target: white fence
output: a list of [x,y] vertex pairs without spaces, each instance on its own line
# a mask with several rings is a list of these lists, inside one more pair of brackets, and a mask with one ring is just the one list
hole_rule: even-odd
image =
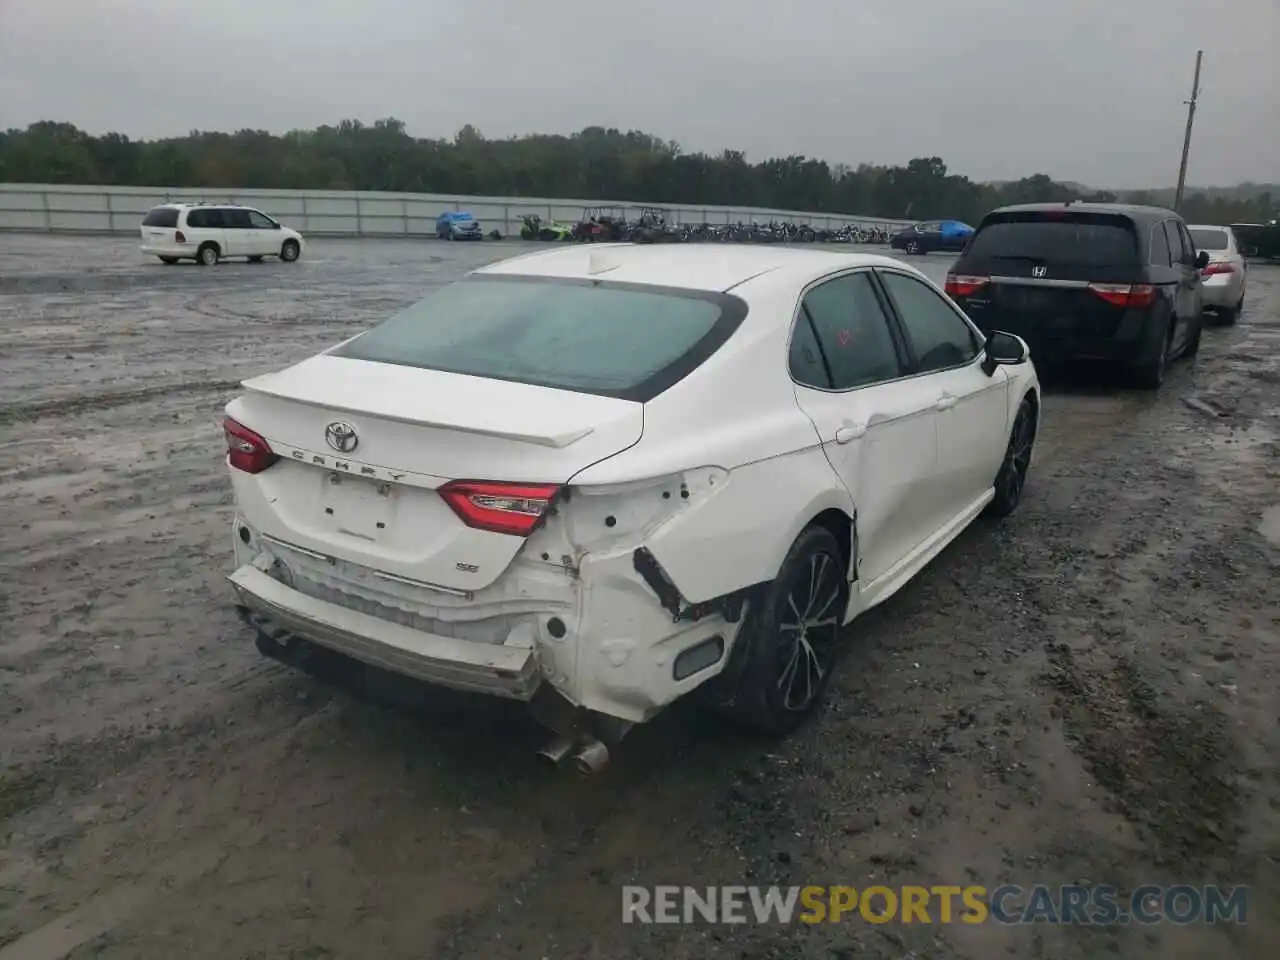
[[[524,215],[534,214],[543,219],[572,223],[582,218],[586,208],[614,208],[637,220],[642,203],[638,202],[337,191],[303,191],[26,184],[0,184],[0,230],[82,233],[134,233],[147,209],[166,201],[200,201],[241,204],[258,208],[306,234],[367,237],[434,236],[436,219],[443,211],[464,210],[473,213],[487,233],[495,229],[505,236],[517,236]],[[906,221],[877,218],[756,208],[655,204],[666,211],[670,222],[723,224],[780,221],[831,229],[848,224],[893,227]]]

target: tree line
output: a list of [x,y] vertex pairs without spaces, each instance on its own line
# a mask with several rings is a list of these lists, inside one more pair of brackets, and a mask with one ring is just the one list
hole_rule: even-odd
[[[756,207],[912,219],[958,218],[975,224],[986,211],[1002,204],[1076,199],[1168,203],[1168,191],[1091,191],[1038,173],[1009,183],[982,183],[950,172],[941,157],[914,158],[903,166],[833,164],[796,154],[749,163],[742,152],[686,153],[675,143],[642,132],[590,127],[572,135],[534,135],[490,140],[468,124],[452,140],[413,138],[398,119],[385,119],[368,126],[356,120],[278,135],[252,129],[229,133],[194,131],[186,137],[139,141],[114,132],[95,137],[71,124],[47,121],[0,133],[0,182],[191,187],[360,190],[471,195],[550,197]],[[1191,222],[1229,223],[1274,217],[1270,184],[1256,189],[1192,191],[1184,201],[1184,213]]]

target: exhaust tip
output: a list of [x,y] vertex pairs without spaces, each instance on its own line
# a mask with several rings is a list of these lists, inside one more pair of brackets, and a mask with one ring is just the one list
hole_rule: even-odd
[[599,740],[591,739],[584,743],[573,756],[573,766],[580,776],[588,776],[598,773],[608,764],[610,758],[607,746]]
[[537,756],[552,767],[558,766],[570,753],[575,745],[575,741],[569,737],[559,736],[553,739],[537,752]]

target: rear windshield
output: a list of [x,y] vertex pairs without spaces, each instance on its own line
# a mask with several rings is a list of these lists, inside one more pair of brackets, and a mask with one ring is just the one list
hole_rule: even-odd
[[477,277],[447,285],[337,349],[331,355],[531,384],[645,402],[684,377],[714,352],[738,326],[746,312],[745,303],[730,295],[628,284],[555,279]]
[[1024,260],[1058,264],[1126,265],[1138,262],[1137,245],[1131,222],[1121,217],[1091,214],[1061,214],[1048,217],[1041,213],[1002,214],[985,222],[975,235],[965,258]]
[[1228,249],[1228,236],[1225,230],[1199,229],[1191,229],[1190,232],[1197,250],[1212,250],[1216,251]]
[[157,207],[147,213],[143,221],[143,226],[162,228],[176,228],[178,220],[178,209],[170,207]]

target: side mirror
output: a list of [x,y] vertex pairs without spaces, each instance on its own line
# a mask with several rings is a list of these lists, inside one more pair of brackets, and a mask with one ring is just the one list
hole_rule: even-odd
[[1206,268],[1209,263],[1210,258],[1207,251],[1202,250],[1198,253],[1194,263],[1197,270],[1202,270]]
[[1030,354],[1027,345],[1019,336],[999,331],[993,331],[987,339],[983,349],[985,354],[982,364],[983,371],[990,377],[999,365],[1015,365],[1025,362]]

